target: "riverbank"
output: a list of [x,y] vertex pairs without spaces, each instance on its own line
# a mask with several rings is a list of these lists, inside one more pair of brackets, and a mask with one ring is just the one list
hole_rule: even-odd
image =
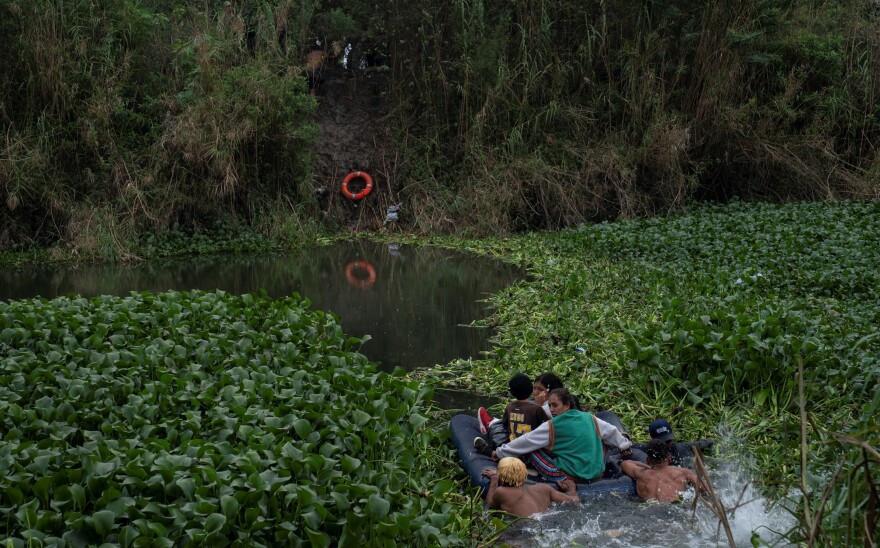
[[[507,378],[514,372],[557,372],[587,405],[614,409],[633,429],[637,439],[647,437],[636,427],[659,415],[671,420],[680,439],[717,438],[720,427],[744,444],[763,493],[777,496],[804,482],[814,493],[821,493],[833,476],[838,486],[829,490],[828,506],[839,510],[823,514],[821,531],[826,541],[853,542],[852,531],[864,531],[871,514],[857,510],[873,496],[866,488],[878,464],[870,449],[879,445],[874,424],[880,398],[876,389],[880,365],[878,272],[880,261],[880,204],[872,201],[776,205],[735,203],[725,206],[700,206],[674,217],[591,225],[560,232],[532,233],[497,239],[417,238],[394,233],[393,240],[466,249],[527,267],[530,278],[488,298],[494,313],[483,323],[496,329],[494,350],[485,359],[454,362],[410,375],[420,388],[451,385],[503,397]],[[423,496],[440,498],[444,514],[457,517],[435,525],[446,535],[455,533],[458,542],[468,542],[474,530],[489,532],[474,524],[481,519],[475,491],[466,489],[460,494],[453,489],[453,478],[463,482],[451,449],[445,445],[442,420],[417,439],[418,470],[432,491],[409,491],[410,503]],[[804,363],[805,412],[800,409],[798,363]],[[793,542],[806,538],[807,517],[790,535]],[[808,499],[806,509],[814,513],[821,505],[817,494]],[[810,474],[801,476],[801,460],[810,463]],[[276,307],[258,300],[247,308]]]

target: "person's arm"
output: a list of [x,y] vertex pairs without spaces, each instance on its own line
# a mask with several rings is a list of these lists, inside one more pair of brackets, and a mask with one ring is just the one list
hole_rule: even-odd
[[497,448],[495,454],[498,458],[519,456],[528,453],[547,447],[550,442],[552,434],[552,422],[549,421],[542,424],[536,429],[517,438]]
[[704,487],[698,476],[692,471],[688,469],[684,469],[686,481],[692,485],[699,492],[705,492],[706,489]]
[[551,488],[550,493],[551,502],[557,502],[578,505],[580,504],[580,499],[577,493],[575,483],[568,479],[558,482],[557,484],[563,491],[561,492]]
[[632,446],[632,442],[622,435],[620,431],[614,426],[594,416],[594,418],[600,438],[607,444],[617,447],[623,451],[629,450]]
[[488,506],[491,508],[501,508],[504,500],[503,492],[498,490],[499,484],[499,480],[496,469],[488,468],[482,472],[482,476],[490,478],[490,484],[488,489],[486,498]]
[[640,476],[643,471],[649,468],[648,464],[641,463],[641,462],[630,460],[620,462],[620,466],[623,472],[634,479],[636,479]]
[[489,468],[483,471],[481,475],[490,479],[490,482],[486,497],[487,503],[490,508],[496,508],[499,506],[495,504],[495,495],[498,485],[498,481],[497,470]]
[[504,432],[506,436],[505,441],[509,441],[511,436],[510,425],[510,406],[508,405],[505,409],[502,416],[501,421],[502,426]]

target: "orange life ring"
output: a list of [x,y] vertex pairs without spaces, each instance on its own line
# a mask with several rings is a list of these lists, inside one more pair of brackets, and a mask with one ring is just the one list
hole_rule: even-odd
[[[359,289],[368,289],[374,285],[376,278],[376,273],[374,267],[369,263],[362,260],[361,260],[348,263],[344,270],[346,278],[349,284]],[[355,270],[365,271],[367,274],[367,278],[362,278],[355,275]]]
[[[373,185],[372,178],[367,173],[359,171],[348,173],[348,175],[344,178],[341,188],[341,193],[346,197],[352,200],[357,201],[361,200],[371,192]],[[355,194],[350,191],[348,187],[349,183],[356,179],[363,179],[366,185],[361,191]]]

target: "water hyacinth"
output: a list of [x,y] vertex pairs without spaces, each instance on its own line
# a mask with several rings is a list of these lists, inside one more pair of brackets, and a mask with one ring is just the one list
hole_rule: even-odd
[[604,406],[617,412],[641,440],[648,436],[644,425],[657,416],[672,421],[679,439],[717,438],[723,425],[742,440],[749,465],[771,498],[784,497],[794,487],[811,493],[804,496],[803,519],[786,537],[796,543],[819,539],[826,545],[854,545],[876,537],[877,507],[878,446],[877,411],[880,407],[880,282],[880,202],[843,201],[824,203],[700,205],[677,216],[588,225],[560,232],[531,233],[488,241],[451,243],[525,265],[532,277],[489,298],[496,312],[485,322],[497,327],[494,350],[483,360],[462,360],[423,374],[494,394],[503,394],[511,372],[555,372],[590,407]]
[[435,544],[451,540],[438,532],[450,522],[435,498],[412,495],[431,491],[432,472],[419,469],[419,451],[429,437],[420,408],[431,392],[394,374],[380,372],[355,350],[361,340],[345,337],[335,316],[308,309],[309,303],[297,296],[274,300],[261,296],[192,291],[88,299],[77,297],[0,302],[0,536],[18,547],[27,543],[96,545],[107,542],[124,546],[197,544],[234,545]]

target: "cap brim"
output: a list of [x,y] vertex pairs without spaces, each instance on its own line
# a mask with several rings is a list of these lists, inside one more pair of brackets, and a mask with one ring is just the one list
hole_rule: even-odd
[[668,434],[663,434],[653,438],[662,441],[671,441],[675,439],[675,435],[671,433],[666,433]]

